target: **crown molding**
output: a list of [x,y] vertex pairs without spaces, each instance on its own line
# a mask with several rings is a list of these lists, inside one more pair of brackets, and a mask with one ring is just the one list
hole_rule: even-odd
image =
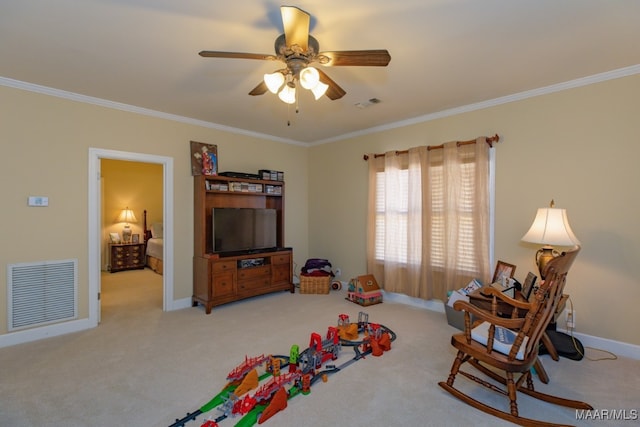
[[236,134],[279,142],[297,145],[307,145],[298,141],[277,137],[270,135],[227,126],[215,123],[158,111],[94,97],[35,84],[21,81],[0,76],[0,85],[42,94],[78,102],[95,105],[112,109],[164,119],[223,131]]
[[633,75],[640,73],[640,64],[631,66],[573,80],[526,91],[468,105],[453,108],[405,120],[366,129],[315,142],[309,145],[318,145],[393,129],[426,122],[465,113],[492,107],[508,103],[549,94],[575,88]]
[[311,143],[307,143],[246,130],[210,122],[167,113],[75,93],[8,78],[0,76],[0,85],[75,101],[163,119],[214,129],[236,134],[300,146],[312,146],[324,144],[426,122],[465,113],[548,94],[633,75],[640,73],[640,63],[632,66],[622,68],[557,84],[547,86],[480,102],[436,112],[413,118],[345,134]]

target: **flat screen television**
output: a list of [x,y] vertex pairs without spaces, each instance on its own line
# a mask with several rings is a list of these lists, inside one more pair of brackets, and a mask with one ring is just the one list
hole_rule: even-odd
[[218,253],[235,252],[275,248],[277,244],[277,213],[275,209],[253,208],[213,208],[212,217],[213,239],[213,251]]

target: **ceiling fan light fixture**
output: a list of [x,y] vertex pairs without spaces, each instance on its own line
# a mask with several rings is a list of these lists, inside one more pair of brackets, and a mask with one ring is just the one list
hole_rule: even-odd
[[279,92],[277,91],[281,88],[285,81],[284,75],[279,71],[269,74],[264,74],[264,81],[269,91],[275,94]]
[[260,54],[243,52],[200,51],[199,55],[208,58],[225,58],[271,60],[276,60],[284,63],[286,67],[270,74],[264,74],[263,79],[256,87],[248,93],[252,96],[262,95],[269,91],[278,95],[282,101],[289,104],[298,103],[299,97],[296,87],[296,82],[300,83],[298,87],[311,91],[317,101],[324,95],[333,101],[342,98],[346,93],[344,89],[318,68],[309,65],[352,66],[369,66],[386,67],[392,58],[386,49],[335,51],[321,52],[319,42],[309,33],[311,21],[311,15],[298,7],[292,6],[280,6],[282,25],[284,32],[277,37],[274,45],[275,55]]
[[292,104],[295,103],[296,99],[296,91],[295,86],[287,84],[283,88],[279,93],[278,96],[282,101],[288,104]]
[[317,82],[319,83],[312,89],[311,90],[314,95],[315,99],[316,100],[320,99],[326,92],[329,86],[328,85],[321,82]]
[[311,90],[317,86],[320,78],[319,73],[314,67],[306,67],[300,72],[300,76],[299,78],[301,86],[306,89]]

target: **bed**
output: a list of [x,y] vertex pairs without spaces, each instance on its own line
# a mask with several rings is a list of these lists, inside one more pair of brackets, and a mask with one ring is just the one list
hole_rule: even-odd
[[146,266],[155,272],[162,275],[163,273],[163,223],[159,222],[150,223],[150,227],[148,227],[147,216],[147,211],[144,209],[144,235],[146,251]]

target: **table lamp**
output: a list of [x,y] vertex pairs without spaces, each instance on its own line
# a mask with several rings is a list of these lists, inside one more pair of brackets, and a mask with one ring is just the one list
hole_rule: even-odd
[[136,223],[137,220],[133,211],[127,207],[122,210],[116,222],[125,223],[122,233],[123,243],[130,243],[131,241],[132,231],[128,223]]
[[524,242],[541,244],[545,245],[536,252],[535,259],[540,273],[540,277],[544,279],[543,273],[548,262],[560,254],[552,246],[575,246],[581,244],[570,227],[565,209],[554,208],[555,203],[552,199],[549,208],[539,208],[533,223],[528,231],[521,239]]

